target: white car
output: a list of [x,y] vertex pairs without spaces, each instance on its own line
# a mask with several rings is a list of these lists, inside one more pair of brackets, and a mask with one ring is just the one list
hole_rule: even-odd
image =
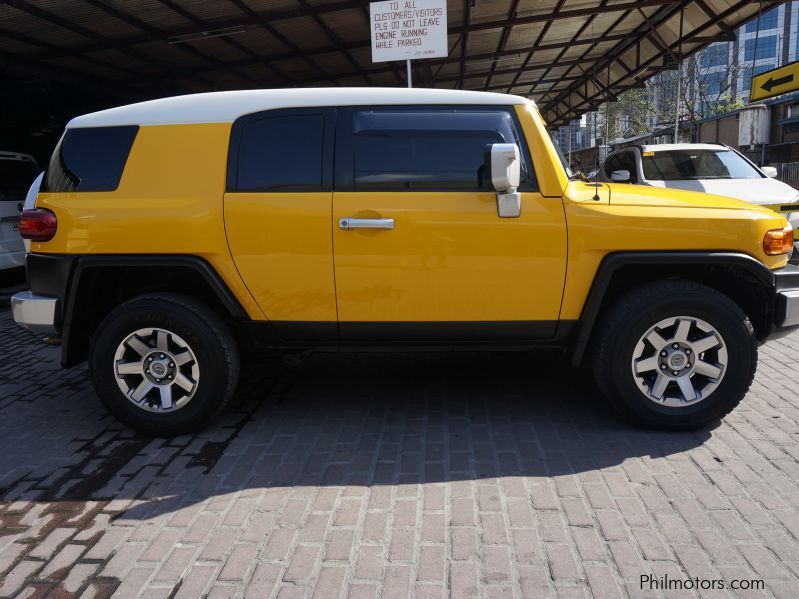
[[19,218],[27,193],[39,170],[33,156],[19,153],[0,151],[0,271],[12,268],[24,266],[25,256],[25,246],[19,232]]
[[[770,206],[776,210],[788,204],[795,204],[799,211],[799,191],[788,185],[775,179],[777,172],[773,167],[758,167],[739,152],[727,146],[715,144],[685,144],[635,145],[614,151],[608,155],[597,176],[597,180],[607,182],[613,181],[702,192],[739,199],[753,204]],[[799,224],[799,212],[782,209],[795,229]]]

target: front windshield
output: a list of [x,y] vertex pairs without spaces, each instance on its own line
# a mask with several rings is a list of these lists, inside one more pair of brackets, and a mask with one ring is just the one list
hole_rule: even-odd
[[731,150],[691,149],[676,150],[645,152],[642,158],[642,165],[645,178],[651,180],[673,181],[678,180],[733,179],[755,179],[764,177],[753,166],[737,153]]

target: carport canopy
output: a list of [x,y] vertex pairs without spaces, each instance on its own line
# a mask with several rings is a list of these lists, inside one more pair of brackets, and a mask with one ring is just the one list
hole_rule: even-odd
[[[111,105],[176,94],[227,89],[314,86],[404,86],[405,74],[403,63],[371,63],[368,0],[0,0],[0,99],[34,82],[54,82],[108,97]],[[415,86],[500,91],[536,99],[551,127],[560,126],[666,69],[674,69],[679,59],[713,42],[733,40],[736,27],[781,2],[735,0],[448,0],[448,57],[413,62]]]

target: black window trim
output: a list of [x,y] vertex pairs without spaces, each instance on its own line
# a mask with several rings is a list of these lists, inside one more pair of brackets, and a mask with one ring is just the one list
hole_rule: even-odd
[[[228,153],[226,180],[226,193],[292,193],[333,192],[333,173],[335,129],[337,109],[332,107],[314,107],[312,108],[299,108],[271,109],[241,116],[234,121],[231,131]],[[277,189],[265,191],[238,191],[238,161],[242,135],[246,125],[261,120],[284,116],[319,116],[323,116],[324,120],[322,163],[322,182],[321,187],[314,186],[300,187],[289,189]]]
[[354,114],[359,111],[392,112],[406,111],[411,112],[502,112],[509,115],[514,128],[528,175],[527,180],[520,185],[519,192],[539,192],[536,174],[523,129],[513,106],[503,105],[414,105],[398,104],[396,105],[368,105],[350,106],[339,108],[336,126],[335,171],[335,192],[379,193],[418,192],[426,193],[445,192],[476,193],[488,191],[477,187],[473,189],[455,188],[449,189],[439,186],[427,188],[419,187],[400,190],[381,188],[354,187]]

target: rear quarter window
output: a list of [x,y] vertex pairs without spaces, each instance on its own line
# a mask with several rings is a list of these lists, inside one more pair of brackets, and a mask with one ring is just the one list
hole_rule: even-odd
[[139,126],[117,126],[108,127],[68,129],[55,149],[43,181],[42,191],[53,192],[72,192],[113,191],[117,189],[122,176],[127,159],[138,131]]

